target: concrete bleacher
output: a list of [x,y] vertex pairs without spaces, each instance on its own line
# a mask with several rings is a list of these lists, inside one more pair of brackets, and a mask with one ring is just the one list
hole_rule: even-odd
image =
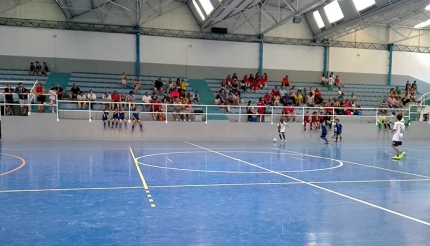
[[[28,70],[16,69],[0,69],[0,89],[2,92],[8,83],[11,83],[12,88],[15,89],[18,85],[19,82],[22,82],[25,88],[26,87],[29,91],[32,88],[36,81],[37,80],[43,85],[45,85],[47,81],[48,77],[49,76],[41,75],[30,75],[28,74]],[[18,100],[18,95],[13,95],[14,100],[17,102]],[[0,101],[3,102],[4,100],[4,95],[0,95]]]

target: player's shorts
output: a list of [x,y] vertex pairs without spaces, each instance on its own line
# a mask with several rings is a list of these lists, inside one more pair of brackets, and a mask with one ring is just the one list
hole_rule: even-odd
[[327,135],[327,133],[322,133],[320,137],[323,138],[325,138]]
[[396,146],[394,147],[402,145],[402,141],[393,141],[392,144],[392,146]]
[[105,121],[109,119],[105,117],[102,117],[102,121]]

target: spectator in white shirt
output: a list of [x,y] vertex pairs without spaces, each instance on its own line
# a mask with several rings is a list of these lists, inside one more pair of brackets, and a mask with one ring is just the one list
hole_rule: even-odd
[[194,96],[193,94],[192,102],[196,104],[200,104],[200,97],[197,90],[196,92],[195,90]]
[[83,108],[82,109],[86,108],[86,97],[84,93],[82,92],[80,92],[78,96],[77,94],[78,106],[79,109]]
[[95,93],[93,93],[93,90],[89,90],[89,92],[87,96],[87,100],[88,98],[90,108],[93,109],[94,103],[91,102],[94,102],[97,98]]
[[148,92],[145,92],[145,93],[142,98],[143,104],[144,102],[143,109],[145,111],[149,111],[151,109],[151,105],[150,103],[152,99]]
[[[113,101],[111,99],[111,95],[107,92],[105,92],[102,97],[102,101],[104,102],[109,102]],[[113,104],[106,105],[108,104],[104,103],[103,106],[103,108],[106,108],[109,107],[107,108],[112,109],[112,106]]]

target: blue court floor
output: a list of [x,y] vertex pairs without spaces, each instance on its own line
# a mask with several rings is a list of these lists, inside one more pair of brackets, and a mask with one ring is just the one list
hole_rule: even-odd
[[321,142],[288,142],[283,144],[267,142],[39,142],[2,142],[0,148],[0,245],[154,245],[158,246],[213,245],[231,246],[244,245],[336,245],[415,246],[430,245],[430,146],[424,142],[405,142],[403,148],[408,153],[402,161],[391,161],[394,152],[390,147],[390,142],[368,143],[345,143],[325,145]]

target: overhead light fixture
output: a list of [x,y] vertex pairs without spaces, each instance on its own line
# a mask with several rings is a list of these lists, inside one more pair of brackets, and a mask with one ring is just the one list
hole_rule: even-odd
[[324,27],[325,25],[321,16],[320,12],[317,10],[313,12],[313,15],[315,20],[317,24],[320,29]]
[[430,25],[430,18],[429,20],[422,22],[414,26],[414,28],[422,28]]
[[197,0],[193,0],[193,4],[202,20],[204,21],[205,19],[205,17],[199,6],[196,1]]
[[324,10],[330,23],[333,23],[340,20],[344,18],[344,16],[339,4],[337,0],[335,0],[329,4],[325,6],[324,5]]
[[430,4],[426,6],[425,9],[425,10],[430,11]]
[[376,4],[375,0],[353,0],[353,2],[357,10],[357,11],[361,11],[372,6]]
[[210,1],[211,0],[200,0],[200,4],[201,4],[206,14],[208,15],[212,12],[214,8]]

